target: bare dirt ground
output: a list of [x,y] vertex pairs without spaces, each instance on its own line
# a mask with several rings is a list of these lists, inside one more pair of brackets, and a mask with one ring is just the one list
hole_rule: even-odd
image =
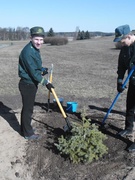
[[68,113],[67,111],[68,118],[71,122],[79,119],[81,110],[85,107],[88,117],[91,117],[92,122],[97,124],[102,132],[106,134],[108,138],[105,143],[109,149],[108,153],[98,160],[94,161],[90,164],[72,164],[69,160],[62,157],[60,155],[54,146],[54,142],[56,142],[58,137],[63,133],[63,126],[65,125],[65,121],[58,108],[53,105],[53,97],[51,94],[51,105],[50,103],[51,112],[47,112],[46,108],[48,97],[48,92],[46,88],[39,86],[34,109],[32,124],[43,137],[37,142],[29,142],[19,135],[20,113],[22,104],[20,94],[18,90],[18,81],[19,81],[17,69],[18,65],[18,57],[21,50],[27,42],[9,42],[8,46],[1,46],[0,51],[0,82],[1,86],[0,91],[0,171],[0,180],[67,180],[124,180],[131,180],[135,179],[135,154],[127,152],[127,148],[133,143],[130,140],[118,137],[117,134],[124,126],[125,113],[126,91],[122,94],[106,121],[107,125],[105,130],[100,128],[101,123],[116,94],[117,62],[119,51],[115,49],[113,42],[113,37],[106,37],[82,41],[76,41],[70,42],[66,45],[62,46],[55,46],[43,45],[41,52],[44,66],[49,67],[54,64],[53,82],[56,94],[60,97],[64,97],[64,102],[63,106],[66,112],[66,101],[76,101],[79,105],[76,113]]

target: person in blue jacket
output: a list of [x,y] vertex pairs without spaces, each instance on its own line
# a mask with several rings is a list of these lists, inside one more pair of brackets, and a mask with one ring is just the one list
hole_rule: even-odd
[[47,74],[47,68],[43,68],[42,66],[42,62],[40,54],[40,49],[44,41],[44,29],[41,27],[36,26],[30,29],[30,41],[22,50],[19,56],[18,73],[20,78],[19,85],[19,90],[21,94],[22,98],[22,102],[21,121],[21,134],[23,135],[25,139],[32,140],[36,140],[40,138],[40,134],[35,134],[31,124],[33,111],[35,99],[38,87],[38,84],[45,86],[51,91],[51,88],[55,88],[53,86],[43,75]]
[[[118,68],[117,72],[118,76],[117,81],[117,91],[120,93],[122,93],[124,89],[122,88],[124,76],[126,72],[126,71],[130,72],[132,68],[135,64],[135,36],[130,30],[130,29],[129,25],[124,25],[117,27],[115,30],[115,37],[114,42],[120,42],[122,46],[122,48],[121,48],[118,60]],[[135,118],[134,111],[135,113],[135,71],[134,71],[129,80],[129,84],[128,89],[126,103],[126,113],[125,126],[124,130],[121,131],[117,134],[120,136],[124,137],[128,136],[133,135],[134,131],[133,130]],[[127,149],[130,151],[135,151],[135,143],[134,143]]]

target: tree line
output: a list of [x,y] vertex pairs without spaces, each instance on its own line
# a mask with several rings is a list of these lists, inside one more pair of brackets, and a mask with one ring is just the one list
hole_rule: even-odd
[[[10,41],[19,40],[25,40],[29,39],[30,34],[30,30],[29,27],[17,27],[16,29],[14,28],[8,27],[10,28],[1,28],[0,26],[0,40],[12,40]],[[47,32],[45,32],[45,36],[49,37],[54,36],[55,36],[55,34],[52,28],[49,28],[51,29]]]
[[29,33],[30,29],[27,27],[18,27],[15,29],[16,28],[12,28],[8,27],[10,28],[0,28],[0,40],[12,40],[10,41],[15,40],[25,40],[29,38]]
[[[0,26],[0,40],[4,41],[5,40],[12,40],[10,41],[19,40],[25,40],[29,39],[30,34],[30,30],[29,27],[17,27],[16,29],[14,28],[8,27],[10,28],[1,28]],[[45,36],[48,37],[59,36],[66,37],[70,36],[74,37],[75,40],[80,40],[89,39],[93,36],[101,35],[102,36],[109,36],[113,35],[113,33],[109,33],[95,32],[89,33],[91,32],[85,31],[87,32],[83,31],[79,31],[81,30],[74,32],[57,32],[59,33],[54,32],[53,28],[50,28],[49,31],[45,32]]]

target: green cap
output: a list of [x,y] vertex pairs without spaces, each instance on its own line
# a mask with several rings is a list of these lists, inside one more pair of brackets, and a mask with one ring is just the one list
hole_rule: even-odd
[[35,26],[37,27],[32,27],[30,30],[31,36],[35,36],[33,35],[39,36],[43,36],[44,38],[45,33],[43,28],[41,27]]

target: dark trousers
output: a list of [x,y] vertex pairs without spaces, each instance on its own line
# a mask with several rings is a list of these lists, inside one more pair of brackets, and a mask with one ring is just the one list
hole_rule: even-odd
[[134,117],[135,105],[135,85],[134,85],[130,83],[129,82],[129,86],[127,94],[126,109],[126,118],[125,125],[125,129],[132,130],[133,130]]
[[22,98],[22,103],[21,120],[21,132],[23,135],[24,136],[30,136],[34,134],[33,129],[31,125],[33,111],[35,99],[37,90],[37,86],[33,84],[29,84],[22,81],[20,81],[19,84],[19,88]]

